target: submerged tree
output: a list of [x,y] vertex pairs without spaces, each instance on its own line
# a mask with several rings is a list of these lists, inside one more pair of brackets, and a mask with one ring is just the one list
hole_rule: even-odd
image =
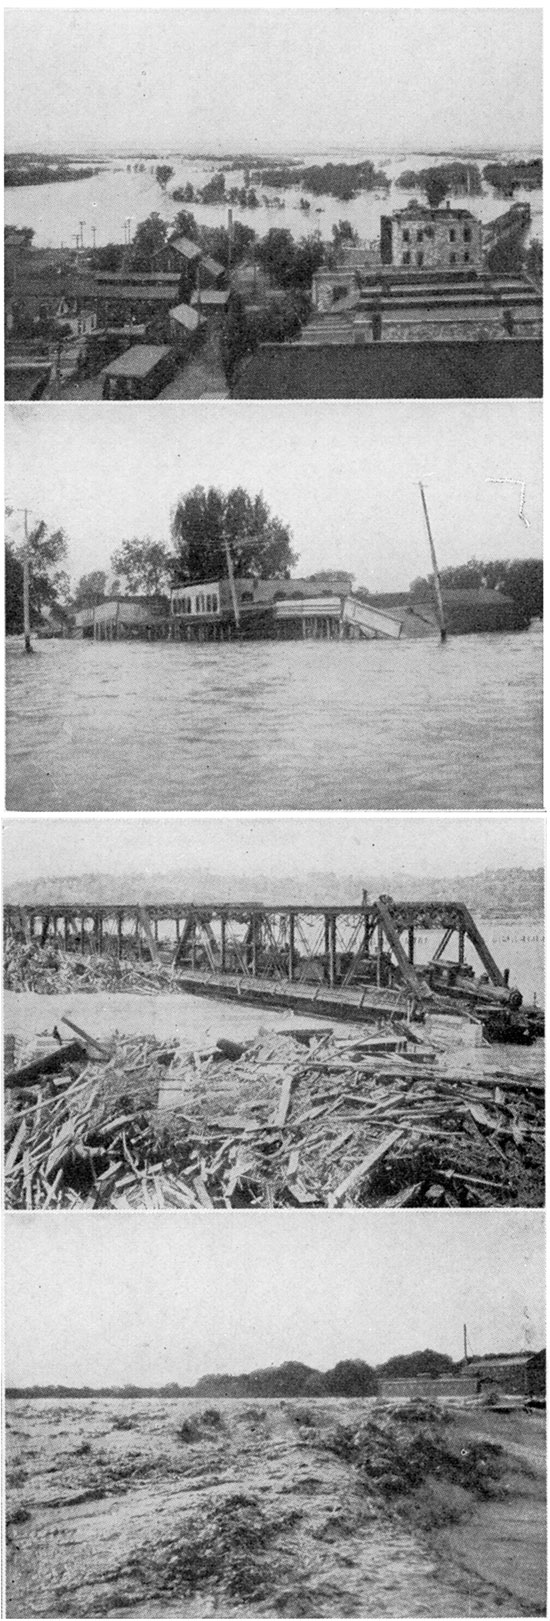
[[261,493],[252,498],[240,486],[226,493],[211,486],[207,491],[200,485],[179,499],[172,513],[171,532],[176,554],[175,575],[177,582],[182,584],[209,579],[215,580],[227,575],[227,545],[229,549],[235,575],[261,578],[288,578],[297,558],[292,549],[292,539],[290,529],[271,513]]

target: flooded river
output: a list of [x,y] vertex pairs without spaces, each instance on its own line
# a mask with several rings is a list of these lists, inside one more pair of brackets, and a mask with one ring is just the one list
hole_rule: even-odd
[[[7,1616],[328,1616],[428,1616],[541,1614],[544,1610],[543,1495],[543,1425],[539,1422],[540,1474],[536,1496],[526,1473],[536,1435],[527,1434],[526,1460],[507,1481],[508,1498],[488,1529],[482,1526],[479,1500],[461,1501],[461,1516],[475,1515],[477,1568],[468,1569],[468,1554],[447,1544],[442,1558],[436,1544],[363,1488],[358,1471],[330,1448],[330,1437],[339,1422],[361,1423],[372,1409],[372,1401],[278,1401],[222,1400],[213,1408],[195,1400],[156,1398],[8,1400],[6,1420],[7,1519],[6,1608]],[[517,1565],[526,1564],[530,1580],[498,1562],[498,1517],[507,1512],[507,1539],[513,1538]],[[463,1414],[471,1429],[478,1415]],[[536,1514],[538,1543],[531,1525]]]
[[294,809],[487,809],[539,807],[542,793],[542,636],[535,634],[458,637],[442,647],[435,639],[396,643],[266,643],[202,646],[57,641],[37,643],[33,658],[23,656],[20,638],[7,644],[7,807],[13,811],[146,811]]

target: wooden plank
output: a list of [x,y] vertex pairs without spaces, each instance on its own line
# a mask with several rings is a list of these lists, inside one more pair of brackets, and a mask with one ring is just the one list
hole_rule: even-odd
[[347,1192],[369,1173],[385,1156],[389,1151],[404,1135],[404,1131],[401,1126],[390,1133],[360,1162],[352,1170],[329,1197],[327,1202],[329,1206],[333,1207],[340,1202]]
[[56,1051],[39,1057],[18,1069],[5,1075],[4,1082],[5,1089],[12,1089],[23,1088],[36,1081],[46,1080],[52,1075],[63,1069],[66,1064],[79,1060],[85,1060],[87,1056],[85,1048],[80,1041],[73,1041],[62,1046]]
[[293,1082],[295,1077],[292,1073],[288,1073],[284,1078],[281,1089],[278,1106],[272,1123],[278,1127],[284,1127],[289,1109]]

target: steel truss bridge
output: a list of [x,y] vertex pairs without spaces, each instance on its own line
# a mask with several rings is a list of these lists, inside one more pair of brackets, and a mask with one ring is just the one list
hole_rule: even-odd
[[[83,955],[110,955],[117,959],[135,959],[170,968],[183,990],[314,1009],[346,1017],[374,1014],[399,1018],[423,1009],[449,1011],[444,973],[458,973],[468,1001],[468,976],[472,983],[471,1004],[480,998],[508,1002],[507,975],[499,968],[467,908],[461,902],[397,902],[384,895],[354,906],[168,903],[143,905],[76,902],[5,906],[4,927],[7,938]],[[466,959],[467,946],[483,972],[481,987]],[[455,954],[451,962],[445,955],[452,941]]]

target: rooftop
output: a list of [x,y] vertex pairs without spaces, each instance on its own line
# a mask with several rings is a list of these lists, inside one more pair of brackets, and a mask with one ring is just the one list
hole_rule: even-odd
[[158,364],[166,357],[170,356],[172,351],[168,346],[135,345],[104,368],[103,375],[108,376],[130,377],[143,378],[155,369]]
[[171,309],[169,313],[170,319],[175,321],[187,330],[191,332],[195,332],[200,324],[200,317],[197,310],[193,309],[187,303],[183,303]]
[[413,200],[402,209],[393,211],[392,218],[396,219],[408,217],[421,218],[428,220],[447,220],[451,218],[467,219],[477,223],[477,219],[469,209],[447,205],[445,208],[432,208],[413,199]]
[[201,250],[195,242],[182,236],[173,238],[168,242],[167,246],[177,251],[183,257],[190,261],[201,257]]

